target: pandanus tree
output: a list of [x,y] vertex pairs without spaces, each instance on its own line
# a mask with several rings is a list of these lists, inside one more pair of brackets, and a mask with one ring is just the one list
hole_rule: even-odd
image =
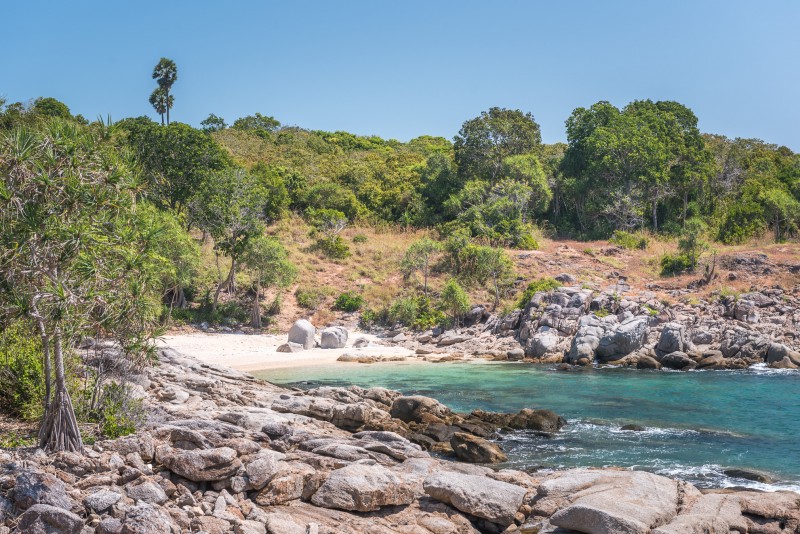
[[164,112],[162,112],[156,107],[156,111],[162,114],[162,124],[164,113],[166,114],[166,122],[168,126],[170,121],[169,112],[174,102],[174,98],[170,93],[171,89],[177,78],[177,67],[174,61],[170,59],[162,57],[154,69],[151,77],[156,80],[159,86],[151,96],[151,104],[155,105],[153,101],[154,96],[158,93],[158,100],[163,106]]
[[40,124],[35,129],[17,128],[0,137],[0,304],[3,315],[28,319],[41,336],[45,388],[45,413],[39,436],[40,446],[52,451],[82,451],[83,443],[67,387],[64,358],[82,336],[99,331],[117,341],[123,355],[136,359],[152,355],[151,339],[157,306],[150,289],[156,280],[160,261],[156,252],[159,230],[137,219],[134,203],[136,191],[133,173],[116,151],[108,150],[102,143],[102,134],[71,122],[54,119]]

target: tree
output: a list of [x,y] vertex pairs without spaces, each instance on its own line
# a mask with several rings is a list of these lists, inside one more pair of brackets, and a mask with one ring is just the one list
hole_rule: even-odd
[[280,122],[273,117],[269,116],[265,116],[259,113],[254,113],[256,114],[239,118],[235,120],[232,126],[233,129],[245,131],[264,132],[272,132],[276,130],[280,127]]
[[[97,131],[84,128],[73,122],[49,119],[34,130],[20,127],[0,138],[0,300],[5,315],[28,318],[37,330],[42,341],[46,409],[39,435],[40,446],[52,451],[82,451],[83,445],[67,386],[65,355],[81,337],[99,329],[117,340],[123,355],[137,360],[152,354],[151,338],[157,309],[153,288],[159,275],[155,234],[140,221],[133,209],[136,187],[131,170],[115,151],[104,145]],[[55,391],[50,393],[53,373]]]
[[424,297],[428,298],[428,277],[436,256],[442,249],[441,243],[425,237],[413,243],[406,252],[401,263],[401,269],[406,276],[410,276],[417,271],[421,272],[423,276],[423,289]]
[[694,272],[703,253],[707,251],[709,247],[708,243],[704,241],[703,236],[707,229],[705,224],[700,218],[691,218],[686,222],[684,230],[681,237],[678,242],[678,249],[686,258],[689,272]]
[[449,279],[446,283],[440,294],[440,304],[443,310],[451,315],[454,326],[459,326],[461,317],[469,310],[469,299],[467,294],[455,279]]
[[[170,93],[171,89],[177,78],[177,67],[174,61],[170,59],[162,57],[154,69],[151,77],[156,80],[160,88],[163,92],[163,95],[159,97],[159,101],[164,105],[166,116],[166,124],[169,125],[170,121],[169,113],[174,103],[174,98]],[[151,97],[151,104],[153,104],[153,97],[156,93],[155,90]]]
[[513,263],[503,249],[484,246],[478,248],[477,262],[479,276],[484,279],[484,283],[489,280],[492,285],[492,291],[494,295],[494,302],[493,309],[496,309],[500,301],[501,293],[512,285],[514,272]]
[[262,219],[264,196],[264,190],[250,174],[241,169],[230,168],[210,174],[205,178],[190,202],[190,218],[198,227],[207,232],[214,238],[216,252],[231,258],[231,265],[226,277],[218,283],[214,296],[212,310],[216,309],[221,290],[235,291],[235,277],[238,260],[247,248],[250,240],[264,232]]
[[535,152],[539,149],[541,142],[540,128],[531,114],[516,110],[493,107],[476,118],[464,122],[454,141],[455,158],[461,177],[466,180],[478,178],[495,182],[501,175],[505,157]]
[[163,87],[157,87],[151,94],[149,98],[149,102],[161,117],[161,123],[163,127],[165,124],[165,114],[167,114],[170,106],[171,106],[170,97]]
[[31,111],[41,116],[65,119],[71,119],[72,117],[68,106],[54,98],[50,97],[38,97],[32,104]]
[[544,212],[548,207],[553,197],[547,178],[538,158],[532,154],[509,156],[503,160],[503,175],[513,182],[526,186],[529,191],[527,202],[519,206],[524,221],[528,214]]
[[225,129],[227,125],[222,117],[217,116],[212,113],[205,119],[200,123],[203,131],[208,132],[214,132],[219,131]]
[[258,235],[249,241],[242,255],[242,262],[253,274],[254,299],[251,315],[251,326],[258,328],[262,326],[260,302],[261,302],[261,289],[275,286],[281,288],[287,287],[296,279],[297,269],[289,260],[286,250],[276,239]]

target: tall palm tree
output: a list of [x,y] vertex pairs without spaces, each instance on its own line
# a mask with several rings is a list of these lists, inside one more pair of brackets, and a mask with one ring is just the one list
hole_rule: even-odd
[[170,59],[162,57],[153,70],[152,78],[156,80],[159,86],[165,93],[166,120],[167,126],[170,122],[169,111],[172,106],[174,99],[170,92],[172,86],[177,79],[177,67],[174,61]]
[[149,98],[150,103],[161,116],[162,126],[164,125],[164,118],[166,113],[168,113],[169,103],[169,98],[173,97],[168,95],[162,87],[157,87],[151,94]]

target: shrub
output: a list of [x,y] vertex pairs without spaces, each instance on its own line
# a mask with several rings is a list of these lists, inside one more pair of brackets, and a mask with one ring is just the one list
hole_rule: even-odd
[[363,328],[368,328],[380,321],[379,320],[379,314],[373,310],[369,309],[366,309],[361,312],[360,321],[360,326]]
[[674,276],[684,272],[688,272],[692,270],[692,260],[687,256],[683,254],[668,254],[663,255],[660,261],[661,271],[661,276]]
[[28,420],[34,420],[41,416],[45,390],[44,386],[41,344],[34,332],[23,323],[18,322],[6,327],[0,339],[0,409],[5,413]]
[[352,239],[353,243],[358,244],[362,244],[367,242],[368,240],[367,236],[363,234],[356,234]]
[[548,291],[553,290],[562,286],[562,284],[553,278],[547,277],[529,283],[517,302],[517,308],[525,308],[536,293],[542,291]]
[[429,299],[424,297],[420,297],[417,302],[418,308],[417,317],[411,326],[417,330],[426,330],[442,324],[446,321],[446,317],[442,311],[434,307]]
[[608,241],[629,250],[644,250],[648,248],[649,240],[645,235],[620,230],[616,230]]
[[449,315],[455,325],[458,325],[462,316],[469,310],[469,299],[467,293],[458,283],[455,279],[449,279],[445,285],[440,296],[440,306],[443,311]]
[[325,256],[332,259],[345,259],[351,255],[349,246],[345,240],[340,236],[336,235],[327,237],[319,238],[312,247],[312,249],[320,252]]
[[364,303],[363,297],[357,293],[348,291],[338,296],[334,304],[334,308],[346,312],[354,312],[359,310]]
[[146,421],[146,413],[141,400],[132,396],[130,386],[125,384],[110,383],[104,386],[99,412],[100,430],[105,438],[113,439],[133,433]]
[[392,323],[399,323],[408,326],[412,326],[417,319],[419,314],[419,306],[416,298],[412,297],[402,297],[395,300],[388,309],[387,316],[387,320]]
[[298,287],[295,292],[295,296],[298,306],[311,310],[315,310],[321,306],[327,296],[328,292],[324,288],[314,287]]

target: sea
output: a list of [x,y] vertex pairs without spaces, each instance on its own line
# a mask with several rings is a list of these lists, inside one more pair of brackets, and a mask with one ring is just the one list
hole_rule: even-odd
[[[265,371],[255,375],[276,384],[307,389],[320,386],[381,386],[410,395],[432,396],[459,413],[479,409],[512,413],[524,408],[553,410],[569,422],[560,432],[549,437],[526,431],[503,432],[498,441],[510,459],[502,467],[530,470],[547,470],[589,466],[631,468],[683,479],[701,487],[746,487],[770,491],[786,489],[800,492],[800,371],[771,369],[761,366],[740,370],[674,372],[620,368],[578,368],[564,372],[551,365],[504,362],[395,363],[368,364],[346,363]],[[734,469],[756,471],[770,476],[771,482],[759,482],[735,473]],[[624,425],[638,425],[643,431],[621,430]]]

